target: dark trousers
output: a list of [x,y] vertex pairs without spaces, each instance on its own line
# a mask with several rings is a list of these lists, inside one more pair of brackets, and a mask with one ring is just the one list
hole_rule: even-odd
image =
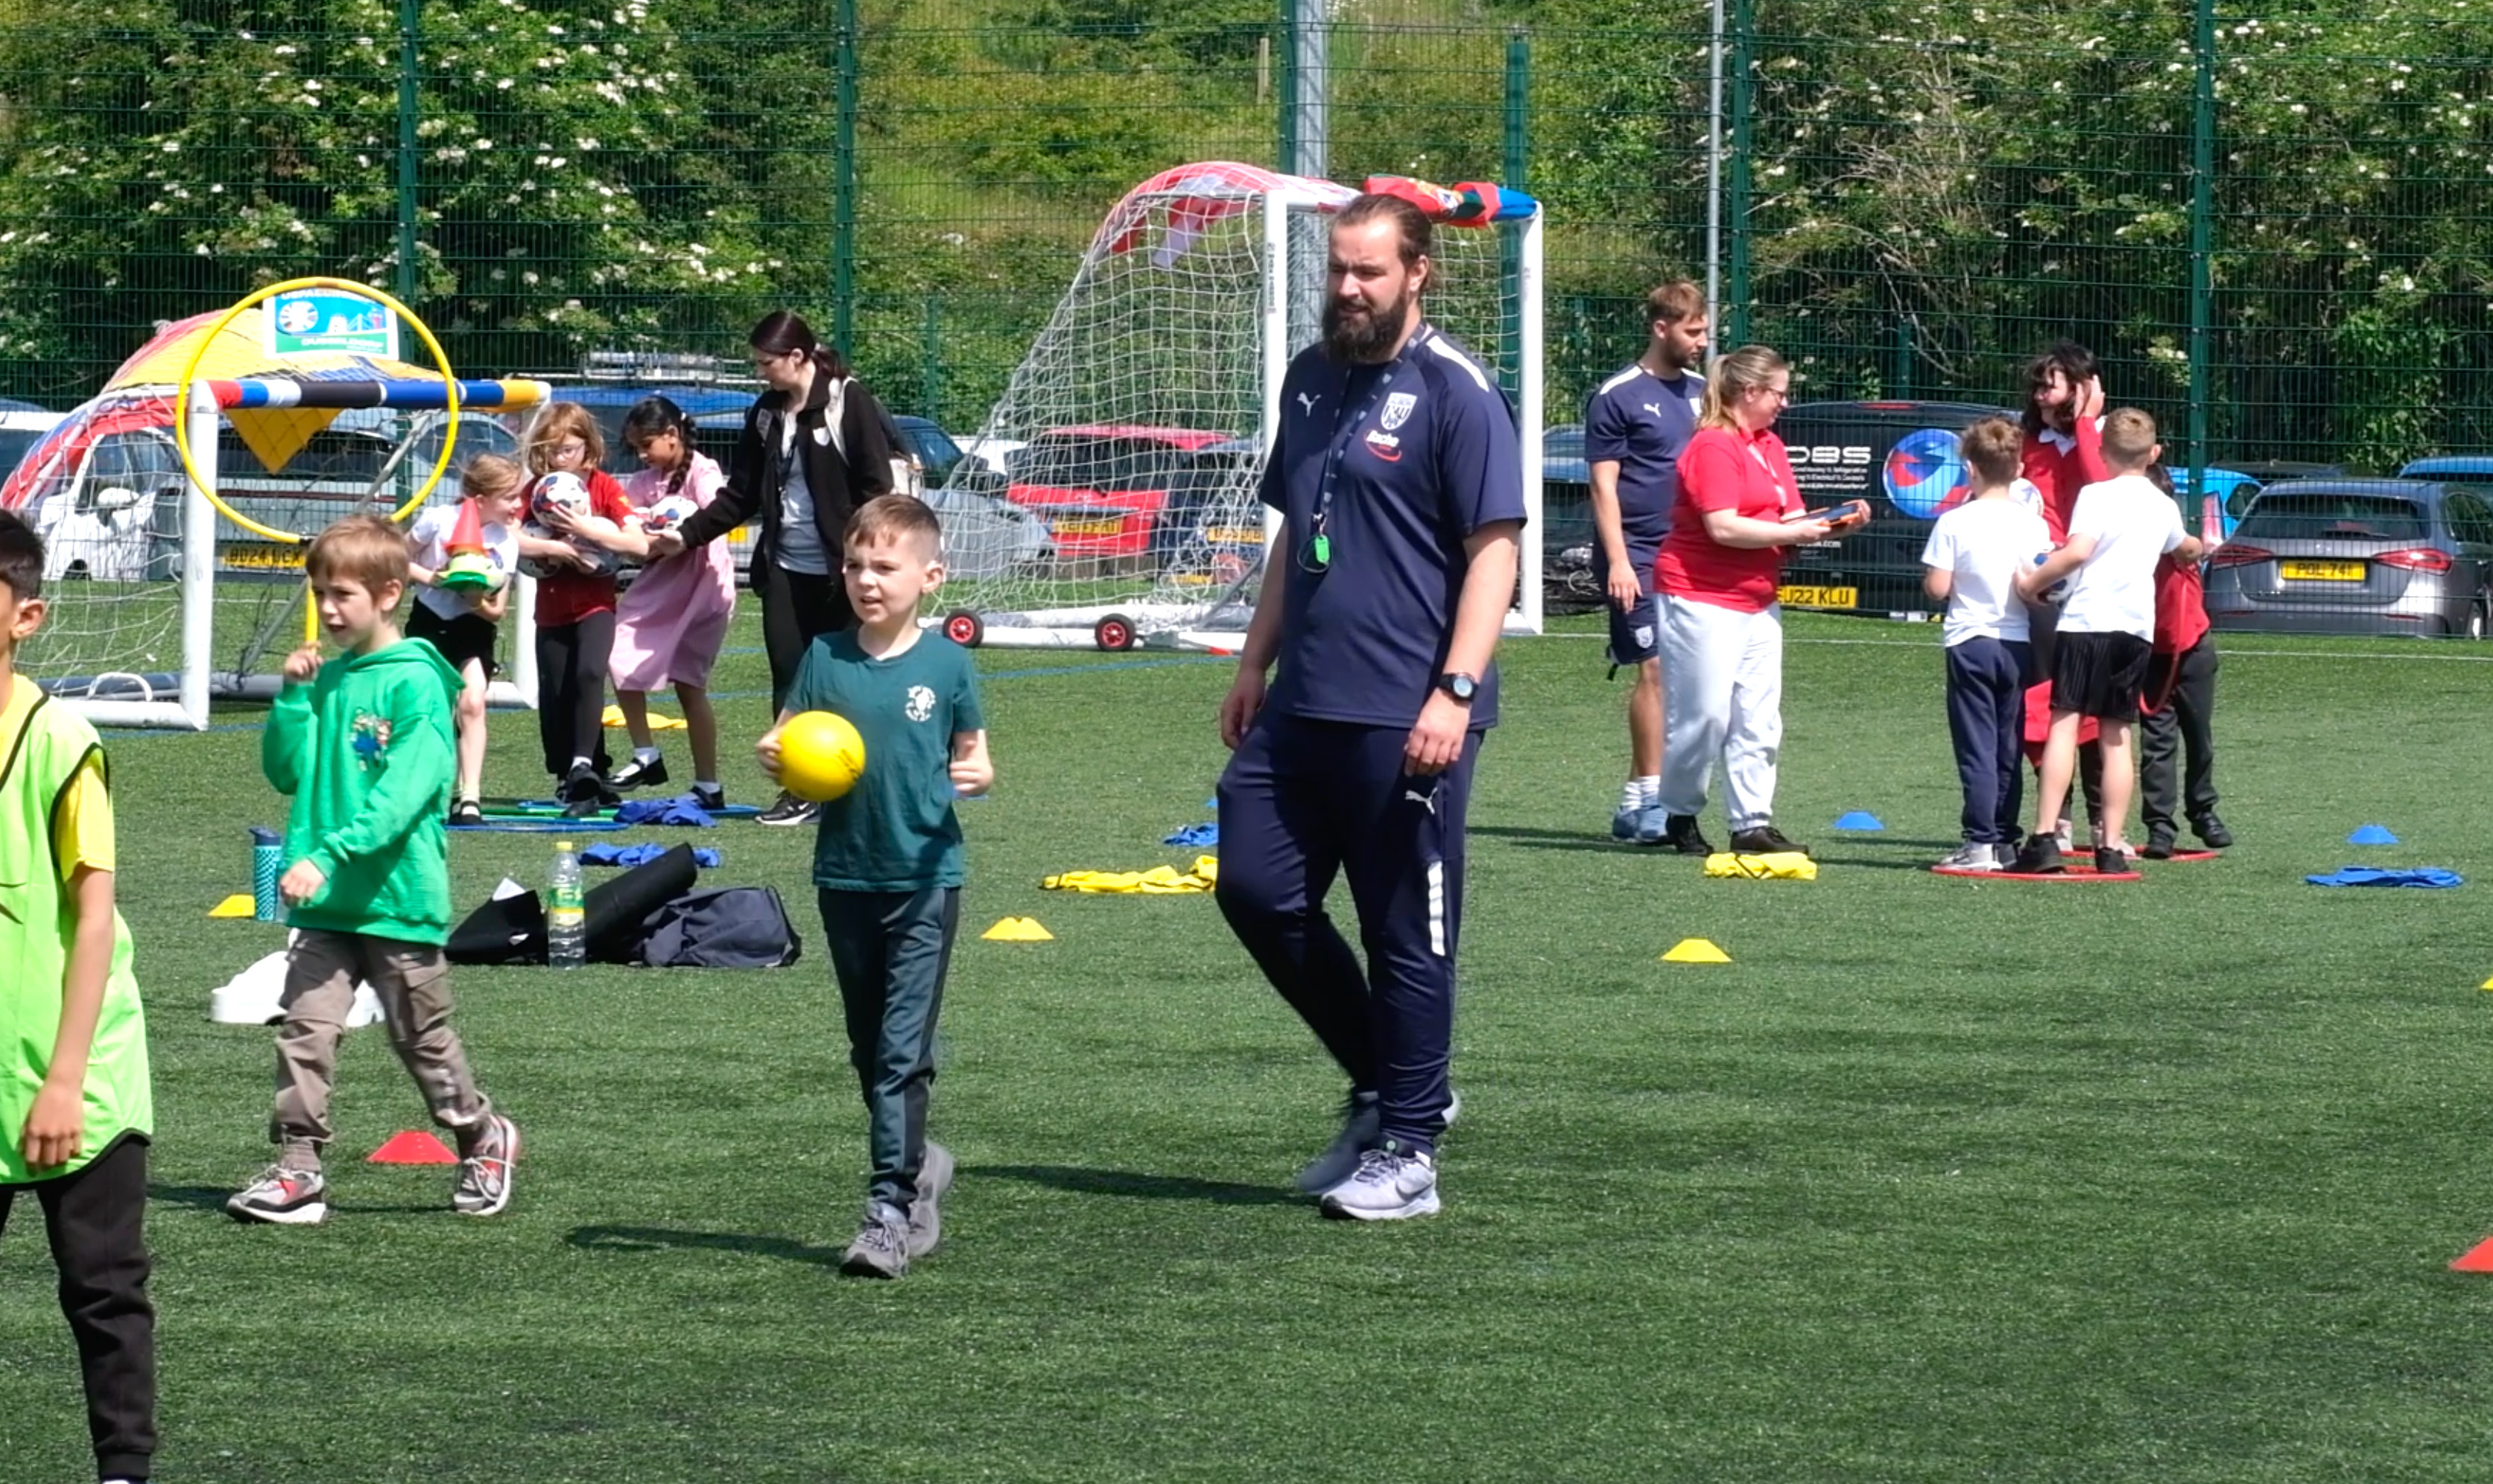
[[2146,699],[2158,702],[2154,710],[2142,712],[2140,752],[2142,817],[2149,833],[2176,833],[2176,754],[2186,744],[2187,756],[2182,793],[2184,816],[2195,823],[2215,811],[2218,800],[2213,779],[2212,715],[2219,660],[2210,635],[2205,636],[2190,649],[2177,656],[2158,654],[2151,659]]
[[2000,844],[2016,842],[2023,798],[2023,748],[2026,680],[2031,652],[2028,643],[1977,637],[1945,649],[1945,691],[1950,733],[1964,799],[1961,825],[1966,843]]
[[771,677],[773,719],[780,713],[808,647],[819,636],[855,628],[857,622],[839,573],[818,576],[791,573],[764,557],[756,559],[752,569],[752,586],[762,601],[765,646]]
[[914,892],[873,893],[824,889],[818,893],[828,950],[840,991],[852,1055],[869,1115],[870,1199],[908,1211],[916,1198],[916,1179],[924,1159],[926,1112],[935,1072],[934,1049],[943,987],[958,924],[959,889],[931,888]]
[[[146,1291],[151,1267],[142,1231],[147,1192],[146,1139],[126,1134],[98,1158],[75,1173],[32,1183],[58,1274],[58,1298],[77,1347],[99,1477],[146,1477],[156,1445],[154,1312]],[[6,1226],[17,1186],[0,1185],[0,1231]]]
[[612,761],[604,746],[602,722],[616,617],[612,609],[586,615],[574,624],[537,628],[535,638],[539,692],[537,712],[547,770],[558,780],[568,775],[577,757],[586,757],[602,776]]
[[[1383,1134],[1407,1148],[1428,1153],[1445,1127],[1468,795],[1483,734],[1473,731],[1456,764],[1432,778],[1407,775],[1402,755],[1409,730],[1265,714],[1256,721],[1217,786],[1221,855],[1216,899],[1233,931],[1281,995],[1303,1018],[1349,1077],[1353,1088],[1379,1096]],[[1365,970],[1323,905],[1337,873],[1347,878],[1367,957]]]

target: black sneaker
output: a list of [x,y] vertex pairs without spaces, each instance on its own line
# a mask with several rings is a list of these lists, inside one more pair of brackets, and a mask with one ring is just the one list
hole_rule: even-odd
[[609,781],[611,787],[616,789],[627,789],[665,785],[670,778],[662,756],[645,762],[636,757],[615,772]]
[[2095,846],[2092,852],[2094,869],[2098,875],[2117,875],[2130,873],[2135,868],[2129,853],[2123,846],[2116,845],[2104,845]]
[[1792,853],[1808,854],[1806,848],[1784,836],[1770,823],[1735,833],[1731,838],[1730,846],[1733,851],[1745,854]]
[[2144,858],[2153,860],[2171,860],[2176,848],[2176,838],[2171,830],[2160,828],[2150,830],[2147,841],[2140,853]]
[[453,805],[448,814],[446,822],[452,826],[477,826],[486,822],[479,801],[472,799],[460,799]]
[[714,814],[727,808],[722,787],[706,787],[697,784],[692,787],[691,794],[697,806],[706,812]]
[[1665,832],[1660,844],[1683,855],[1706,856],[1714,853],[1712,846],[1701,834],[1697,816],[1668,816],[1666,820]]
[[2007,869],[2015,875],[2043,875],[2061,874],[2064,870],[2059,843],[2055,835],[2039,834],[2028,838]]
[[2232,846],[2234,843],[2233,837],[2219,818],[2211,813],[2199,817],[2192,822],[2193,831],[2207,846],[2212,849],[2222,849]]
[[819,806],[784,791],[775,803],[755,816],[757,823],[775,826],[795,826],[812,823],[817,818]]

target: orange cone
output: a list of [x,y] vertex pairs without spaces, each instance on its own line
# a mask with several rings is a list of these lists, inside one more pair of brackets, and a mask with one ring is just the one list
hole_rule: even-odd
[[2449,1270],[2464,1272],[2493,1272],[2493,1236],[2488,1238],[2449,1263]]
[[430,1131],[403,1131],[393,1136],[369,1157],[369,1163],[410,1165],[444,1165],[457,1163],[456,1155]]

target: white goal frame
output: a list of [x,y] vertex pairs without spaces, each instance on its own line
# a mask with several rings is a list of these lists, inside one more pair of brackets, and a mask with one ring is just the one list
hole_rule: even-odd
[[[1105,648],[1096,629],[1105,619],[1126,618],[1133,643],[1230,652],[1244,641],[1244,621],[1260,593],[1279,514],[1266,508],[1264,553],[1239,580],[1208,604],[1161,605],[1127,603],[1040,608],[1019,613],[981,612],[980,646],[1028,648]],[[1516,408],[1519,473],[1527,518],[1518,551],[1518,592],[1503,626],[1509,636],[1537,635],[1544,631],[1543,490],[1544,379],[1544,212],[1537,202],[1528,218],[1482,227],[1438,223],[1439,233],[1515,231],[1517,241],[1512,287],[1516,312]],[[1258,192],[1263,251],[1260,363],[1254,368],[1262,392],[1256,474],[1270,459],[1280,427],[1282,383],[1290,362],[1305,345],[1291,343],[1292,300],[1301,294],[1321,300],[1321,283],[1302,284],[1291,280],[1290,228],[1294,213],[1332,214],[1348,198],[1281,186]],[[1096,243],[1041,337],[1053,330],[1093,270]],[[1005,394],[1012,399],[1030,364],[1026,360]],[[999,436],[991,414],[978,441]],[[1182,183],[1165,193],[1174,197],[1195,193]],[[1189,614],[1208,620],[1189,628]],[[941,611],[925,621],[944,624]]]

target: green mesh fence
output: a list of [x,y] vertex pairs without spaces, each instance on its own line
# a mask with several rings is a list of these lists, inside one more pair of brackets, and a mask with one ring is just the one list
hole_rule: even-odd
[[[1708,7],[1681,2],[1598,26],[1554,23],[1613,14],[1584,3],[1517,12],[1520,28],[1427,0],[1388,0],[1330,27],[1328,174],[1518,179],[1547,204],[1547,420],[1571,424],[1588,390],[1639,347],[1638,298],[1660,277],[1720,275],[1719,343],[1762,340],[1791,356],[1797,401],[1916,400],[2014,406],[2024,358],[2063,335],[2099,352],[2113,398],[2157,415],[2176,466],[2208,465],[2218,497],[2310,467],[2393,474],[2417,457],[2493,450],[2493,17],[2393,1],[2359,19],[2218,17],[2203,72],[2188,14],[2157,11],[1729,5],[1720,254],[1708,257]],[[64,406],[88,394],[162,320],[203,312],[277,277],[331,272],[407,291],[466,372],[574,372],[593,350],[697,351],[736,361],[751,319],[783,303],[836,332],[888,402],[965,435],[979,425],[1061,292],[1101,215],[1138,179],[1188,159],[1275,163],[1294,77],[1292,34],[1268,0],[1138,7],[1071,0],[1020,8],[776,0],[583,6],[126,2],[0,23],[0,392]],[[1886,552],[1861,574],[1860,608],[1913,608],[1911,563]],[[1544,538],[1555,551],[1589,541],[1579,488],[1557,472]]]

